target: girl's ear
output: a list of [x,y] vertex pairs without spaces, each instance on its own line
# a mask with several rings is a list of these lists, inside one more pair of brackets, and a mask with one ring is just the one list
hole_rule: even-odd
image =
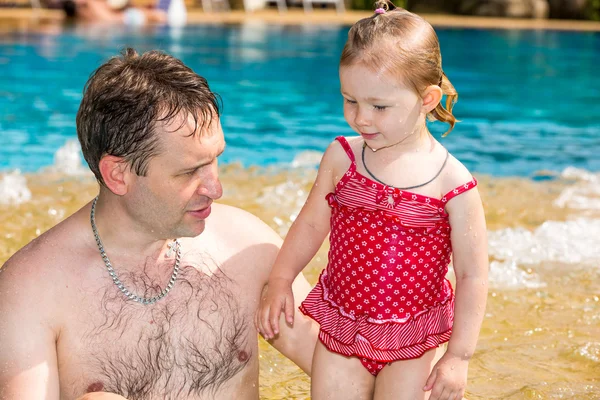
[[423,102],[422,109],[421,108],[422,113],[427,114],[434,110],[440,102],[442,98],[443,94],[442,90],[439,86],[435,85],[429,85],[425,90],[422,95]]

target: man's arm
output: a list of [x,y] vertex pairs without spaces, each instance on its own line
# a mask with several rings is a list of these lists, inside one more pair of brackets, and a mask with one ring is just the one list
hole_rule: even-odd
[[19,255],[8,261],[0,270],[0,400],[58,400],[60,396],[56,349],[56,334],[44,316],[48,306],[48,298],[43,284],[38,284],[43,280],[48,281],[49,276],[39,276],[40,268],[35,269],[23,263],[27,256]]
[[[262,297],[260,290],[264,291],[272,265],[282,244],[282,238],[264,222],[250,213],[234,207],[219,205],[221,219],[219,225],[223,231],[223,235],[230,241],[234,241],[239,246],[253,249],[252,252],[244,255],[246,262],[251,258],[253,267],[247,281],[254,280],[258,288],[256,295],[256,306]],[[313,354],[318,334],[318,324],[313,320],[307,317],[296,308],[293,327],[285,323],[285,316],[282,312],[280,321],[281,327],[280,334],[274,339],[269,341],[276,349],[310,375]],[[294,281],[292,287],[296,304],[300,304],[312,288],[301,272]],[[247,229],[232,232],[230,226],[243,226]]]
[[[285,321],[285,313],[280,314],[280,333],[267,342],[302,369],[306,373],[310,376],[313,356],[319,330],[319,326],[315,321],[301,313],[295,306],[293,326]],[[252,216],[256,223],[253,230],[254,238],[260,238],[261,242],[269,244],[268,251],[262,251],[258,257],[261,270],[259,275],[262,289],[259,300],[263,297],[264,293],[267,288],[266,284],[271,268],[282,245],[282,239],[274,230],[256,217]],[[299,305],[306,297],[312,288],[301,271],[293,282],[292,287],[295,305]]]

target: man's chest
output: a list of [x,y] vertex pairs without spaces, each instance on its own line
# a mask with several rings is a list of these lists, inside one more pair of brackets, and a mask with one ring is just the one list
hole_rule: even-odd
[[97,298],[91,295],[75,306],[80,307],[67,322],[58,344],[59,371],[63,398],[74,398],[86,392],[103,390],[120,394],[129,399],[187,399],[214,398],[217,392],[235,392],[241,386],[255,387],[258,374],[257,356],[257,338],[252,322],[254,307],[247,290],[222,274],[211,275],[182,273],[169,295],[153,305],[145,305],[123,300],[123,294],[109,286],[98,292]]

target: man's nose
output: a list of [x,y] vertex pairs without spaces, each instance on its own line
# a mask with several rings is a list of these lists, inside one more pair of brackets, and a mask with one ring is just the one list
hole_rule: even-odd
[[222,185],[219,179],[218,166],[217,162],[214,162],[207,170],[198,188],[198,192],[200,195],[208,197],[214,200],[218,199],[222,197],[223,191]]

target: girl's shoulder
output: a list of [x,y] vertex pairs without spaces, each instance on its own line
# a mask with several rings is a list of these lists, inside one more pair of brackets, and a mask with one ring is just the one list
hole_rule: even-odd
[[444,169],[440,175],[441,181],[441,190],[443,194],[447,193],[474,180],[473,176],[466,166],[459,160],[450,153],[448,151],[448,158]]
[[[361,136],[355,135],[357,136],[342,136],[338,137],[340,141],[344,141],[345,140],[348,144],[348,146],[352,149],[354,154],[360,154],[361,149],[363,145],[364,141]],[[335,141],[338,142],[337,138]]]
[[329,144],[322,158],[319,168],[321,170],[327,170],[333,172],[334,182],[337,184],[342,175],[343,175],[350,169],[355,167],[355,152],[354,148],[357,142],[355,137],[338,137]]
[[359,137],[349,137],[339,136],[331,142],[327,148],[324,155],[324,159],[327,158],[336,161],[337,164],[342,164],[344,165],[355,160],[356,156],[356,150],[362,142]]
[[339,156],[345,156],[345,158],[354,161],[361,150],[363,143],[363,139],[359,136],[338,136],[329,145],[327,150]]

